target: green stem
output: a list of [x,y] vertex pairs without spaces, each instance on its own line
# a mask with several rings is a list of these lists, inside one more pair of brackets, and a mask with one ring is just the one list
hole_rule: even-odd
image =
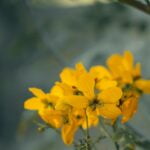
[[90,139],[89,130],[88,117],[86,112],[86,108],[85,110],[86,122],[86,150],[91,150],[89,140]]
[[[117,129],[117,120],[116,120],[113,125],[112,127],[114,132],[115,133]],[[115,139],[114,143],[116,148],[116,150],[120,150],[120,147],[117,141]]]

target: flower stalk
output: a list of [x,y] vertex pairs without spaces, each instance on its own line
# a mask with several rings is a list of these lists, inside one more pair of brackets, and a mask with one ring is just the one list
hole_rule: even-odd
[[89,130],[88,117],[86,110],[85,108],[85,112],[86,122],[86,131],[85,129],[86,133],[86,139],[85,137],[86,145],[86,149],[84,150],[91,150],[90,139]]

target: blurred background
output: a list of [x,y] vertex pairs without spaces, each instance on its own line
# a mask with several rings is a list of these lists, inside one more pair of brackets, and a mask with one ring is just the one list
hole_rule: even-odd
[[[59,74],[62,68],[66,66],[73,66],[76,62],[81,61],[85,64],[87,68],[92,65],[99,64],[104,64],[107,57],[113,53],[121,53],[127,49],[131,50],[134,54],[136,60],[141,62],[143,75],[143,76],[150,79],[150,50],[149,46],[150,40],[150,17],[143,13],[130,7],[124,6],[117,3],[111,3],[107,4],[95,2],[91,0],[83,0],[80,4],[80,0],[74,1],[68,3],[69,0],[0,0],[0,78],[1,82],[0,91],[0,150],[56,150],[71,150],[71,148],[64,145],[60,138],[52,129],[42,133],[37,132],[37,126],[33,122],[32,117],[35,113],[25,111],[23,107],[23,102],[32,95],[28,91],[28,87],[39,87],[46,91],[48,91],[55,81],[59,79]],[[140,103],[138,112],[130,122],[131,126],[148,139],[150,139],[150,108],[149,96],[143,96]],[[115,150],[108,144],[104,144],[102,149],[109,150]]]

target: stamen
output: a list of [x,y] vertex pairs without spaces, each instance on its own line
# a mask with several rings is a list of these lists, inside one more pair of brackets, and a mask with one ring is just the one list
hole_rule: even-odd
[[80,120],[82,117],[83,116],[77,115],[76,118]]
[[48,107],[54,108],[54,104],[46,99],[44,99],[43,102],[45,106],[45,108],[49,108]]
[[101,102],[97,99],[93,99],[89,104],[89,107],[92,108],[93,111],[99,106],[103,103],[99,103]]
[[83,96],[83,92],[78,90],[75,90],[73,94],[76,95]]
[[69,120],[67,116],[64,116],[63,118],[63,122],[64,124],[68,124],[69,122]]

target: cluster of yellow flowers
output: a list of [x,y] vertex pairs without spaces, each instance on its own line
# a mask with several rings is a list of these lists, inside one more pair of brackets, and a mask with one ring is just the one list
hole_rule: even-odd
[[99,65],[91,67],[88,72],[81,62],[75,65],[75,68],[64,68],[60,74],[61,81],[56,82],[48,94],[37,88],[28,88],[33,94],[35,96],[25,101],[24,106],[26,109],[33,110],[37,110],[40,117],[49,125],[54,128],[61,129],[62,138],[65,144],[71,144],[73,141],[75,133],[79,127],[86,129],[98,125],[100,116],[107,119],[111,120],[113,122],[120,116],[122,117],[121,122],[124,123],[128,121],[133,115],[136,112],[139,98],[142,93],[150,93],[150,80],[145,80],[141,78],[141,69],[139,63],[135,64],[134,63],[133,57],[130,51],[125,51],[124,54],[125,55],[115,54],[111,56],[107,59],[107,67]]

